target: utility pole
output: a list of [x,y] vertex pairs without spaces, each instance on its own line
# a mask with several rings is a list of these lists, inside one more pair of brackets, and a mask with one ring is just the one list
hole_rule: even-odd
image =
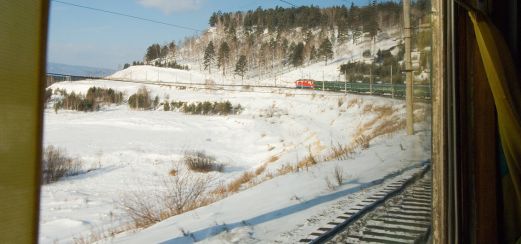
[[372,91],[372,85],[373,81],[372,70],[373,62],[371,62],[370,71],[370,78],[369,91],[371,96],[373,92]]
[[391,63],[391,67],[390,72],[391,78],[390,82],[392,91],[392,97],[394,100],[394,91],[393,76],[393,67]]
[[405,50],[405,54],[406,78],[406,126],[408,135],[414,135],[413,100],[413,83],[411,55],[411,38],[410,11],[410,0],[403,0],[404,24],[404,32]]

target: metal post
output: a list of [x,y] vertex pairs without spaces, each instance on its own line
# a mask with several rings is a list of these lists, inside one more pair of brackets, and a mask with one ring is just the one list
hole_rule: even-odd
[[391,78],[390,82],[392,91],[392,97],[394,100],[394,91],[393,76],[393,67],[391,63]]
[[371,96],[372,94],[372,85],[373,81],[372,80],[373,78],[372,73],[372,69],[373,63],[371,63],[370,70],[370,78],[369,91]]
[[411,37],[410,14],[410,0],[403,0],[404,16],[404,29],[405,53],[406,77],[406,126],[408,135],[414,135],[414,125],[413,110],[414,112],[413,103],[413,83],[411,55]]

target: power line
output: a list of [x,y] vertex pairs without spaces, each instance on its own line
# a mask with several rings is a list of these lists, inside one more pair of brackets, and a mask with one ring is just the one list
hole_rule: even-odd
[[160,24],[172,27],[188,30],[199,32],[203,32],[201,30],[190,27],[179,25],[169,23],[150,19],[145,18],[127,14],[118,12],[91,7],[72,3],[60,1],[58,0],[51,0],[54,2],[60,3],[62,4],[76,7],[95,11],[111,14],[130,18],[136,19],[153,23]]
[[298,7],[297,6],[290,2],[283,0],[279,0],[279,1],[290,5],[294,7]]

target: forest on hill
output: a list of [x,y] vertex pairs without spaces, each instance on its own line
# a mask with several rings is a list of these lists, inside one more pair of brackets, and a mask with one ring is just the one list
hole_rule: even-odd
[[[254,10],[233,12],[214,12],[209,19],[209,29],[197,35],[186,37],[183,41],[167,43],[162,45],[155,43],[148,47],[143,61],[147,64],[164,67],[183,69],[188,69],[196,64],[201,71],[205,70],[210,74],[218,69],[223,75],[233,74],[243,76],[248,72],[258,75],[268,74],[278,69],[296,67],[321,61],[329,62],[337,53],[345,52],[348,45],[355,45],[364,41],[374,41],[379,33],[390,30],[401,31],[402,21],[402,3],[393,1],[381,2],[371,1],[365,6],[357,6],[353,4],[348,7],[344,5],[325,8],[320,8],[316,6],[305,6],[288,8],[278,7],[266,9],[258,8]],[[412,25],[417,27],[428,14],[430,7],[428,0],[418,0],[412,2]],[[369,55],[381,59],[383,50],[373,50]],[[419,48],[426,46],[426,40],[417,40]],[[424,39],[427,35],[420,33],[415,39]],[[138,61],[134,65],[144,64]],[[400,60],[391,61],[389,63],[395,63]]]

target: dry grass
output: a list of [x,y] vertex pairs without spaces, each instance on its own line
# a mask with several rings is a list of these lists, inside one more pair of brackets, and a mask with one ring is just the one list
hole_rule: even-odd
[[343,184],[344,178],[344,172],[342,168],[338,165],[336,165],[334,169],[333,176],[334,174],[334,179],[335,179],[339,187],[340,186]]
[[251,172],[244,172],[240,177],[229,183],[227,187],[227,191],[231,193],[239,191],[242,185],[251,181],[255,176],[255,174]]
[[300,168],[300,169],[307,168],[310,166],[318,164],[319,161],[318,157],[311,152],[311,149],[309,149],[308,155],[302,160],[297,163],[297,169]]
[[255,175],[258,176],[263,173],[266,169],[267,165],[268,164],[264,163],[255,170]]
[[362,135],[357,136],[354,140],[354,144],[358,147],[359,147],[363,150],[368,149],[370,145],[370,142],[371,138],[367,136],[362,134]]
[[366,113],[372,112],[373,108],[373,104],[366,104],[363,109],[363,113],[365,114]]
[[344,98],[342,97],[338,99],[337,104],[339,108],[343,106],[342,105],[344,104]]
[[346,146],[339,144],[336,146],[332,146],[329,153],[325,156],[325,161],[336,160],[340,159],[343,160],[347,160],[349,157],[355,150],[353,146]]
[[283,175],[296,171],[296,167],[293,166],[289,164],[285,164],[283,165],[278,169],[277,170],[277,176]]
[[347,108],[349,108],[357,104],[360,104],[360,100],[358,99],[352,99],[350,100],[349,100],[347,104]]
[[228,195],[228,189],[226,185],[222,184],[221,184],[218,186],[210,192],[210,194],[218,198],[223,198]]
[[406,121],[407,120],[403,119],[394,118],[394,119],[385,120],[385,121],[375,128],[369,136],[371,140],[379,136],[386,135],[390,135],[400,130],[405,129],[406,125]]
[[274,178],[274,175],[270,172],[269,172],[265,174],[264,179],[264,180],[268,180]]
[[[392,116],[395,111],[391,106],[374,106],[370,105],[371,109],[370,111],[374,112],[377,114],[375,118],[364,124],[362,129],[364,130],[368,130],[372,127],[378,122],[383,120],[391,116]],[[365,109],[364,107],[364,111],[365,113]],[[368,106],[367,104],[366,107]]]
[[267,163],[272,163],[276,162],[279,158],[279,156],[275,155],[271,156],[267,161]]

